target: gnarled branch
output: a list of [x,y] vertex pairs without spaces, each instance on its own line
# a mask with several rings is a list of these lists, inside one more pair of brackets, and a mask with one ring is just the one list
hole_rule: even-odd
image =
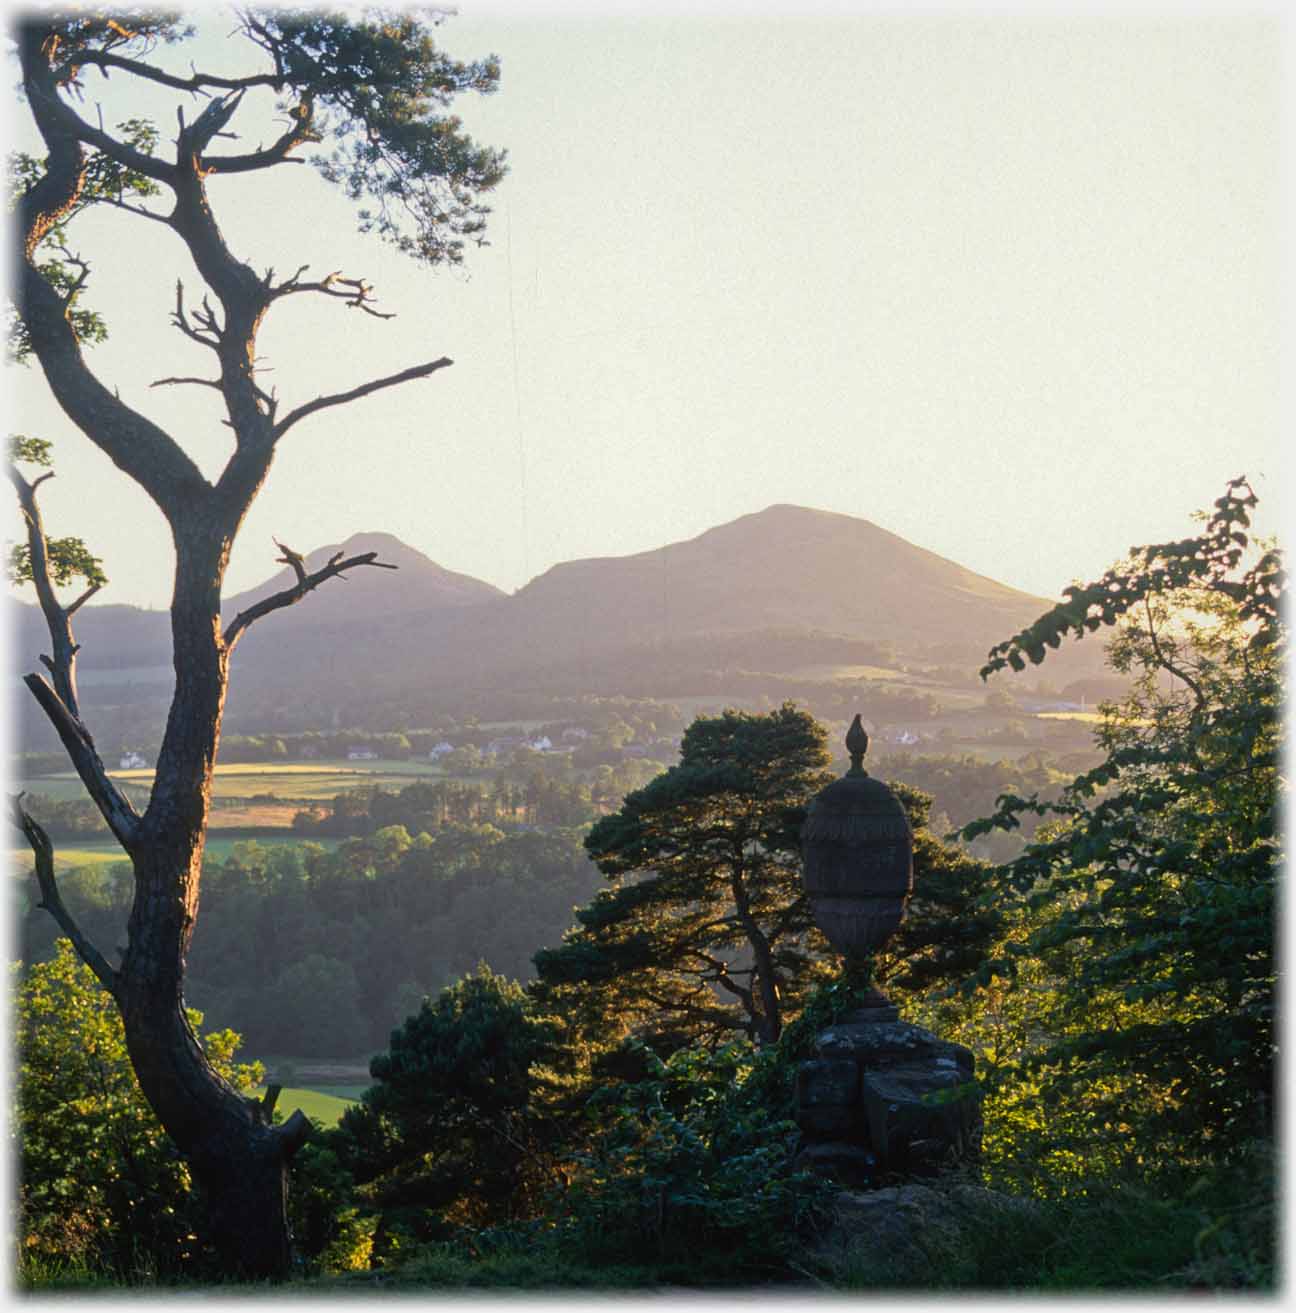
[[50,721],[79,776],[118,841],[129,851],[134,843],[138,830],[139,816],[130,802],[109,777],[88,730],[63,702],[48,681],[38,674],[32,673],[22,678]]
[[213,388],[219,391],[222,387],[221,381],[193,377],[177,376],[156,380],[150,384],[150,388],[167,385],[183,385],[188,384],[205,386]]
[[292,112],[294,124],[270,146],[253,152],[235,156],[202,156],[201,165],[204,173],[229,174],[249,172],[285,163],[300,164],[305,162],[292,156],[291,152],[301,144],[320,141],[320,135],[314,126],[312,101],[309,97],[305,97]]
[[264,85],[279,90],[282,86],[282,78],[276,74],[260,74],[238,79],[195,72],[188,78],[181,78],[140,61],[104,51],[79,51],[74,59],[54,70],[55,80],[62,82],[72,78],[79,67],[90,65],[105,71],[115,68],[136,76],[176,89],[203,94],[206,87],[234,90]]
[[107,991],[115,997],[118,986],[118,975],[95,946],[84,934],[62,901],[55,877],[52,844],[46,832],[21,805],[22,793],[11,798],[13,821],[24,834],[32,850],[36,877],[41,897],[39,906],[49,911],[80,957],[89,967]]
[[343,299],[349,307],[362,309],[366,313],[381,319],[390,319],[396,317],[394,313],[380,312],[373,308],[371,295],[373,287],[361,279],[344,278],[337,270],[318,282],[302,283],[299,278],[308,266],[301,266],[293,276],[278,286],[271,289],[271,295],[275,298],[297,293],[312,292]]
[[379,379],[342,393],[320,397],[293,410],[273,428],[273,437],[276,442],[298,421],[324,408],[344,404],[382,389],[409,381],[427,377],[441,369],[454,364],[450,358],[443,357],[435,361],[413,367],[394,375]]
[[362,566],[372,566],[376,568],[397,569],[395,565],[376,561],[377,553],[371,552],[344,559],[341,552],[337,553],[320,569],[312,573],[306,573],[301,557],[295,553],[290,554],[281,544],[276,543],[286,554],[280,559],[291,565],[298,577],[296,584],[256,603],[237,616],[224,631],[224,642],[228,651],[232,651],[235,645],[251,624],[276,610],[291,606],[328,579],[342,576],[345,570]]
[[47,541],[36,493],[37,488],[54,474],[51,470],[29,483],[15,465],[10,462],[7,473],[16,491],[26,531],[31,575],[40,608],[51,640],[52,656],[43,659],[51,673],[57,695],[73,717],[80,717],[75,674],[75,657],[79,647],[73,640],[70,619],[75,610],[96,590],[97,585],[69,608],[64,608],[57,599],[51,577]]

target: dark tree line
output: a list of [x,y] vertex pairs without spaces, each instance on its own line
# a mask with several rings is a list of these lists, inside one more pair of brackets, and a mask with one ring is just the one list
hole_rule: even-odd
[[[203,1011],[211,1025],[239,1031],[249,1052],[297,1057],[361,1057],[381,1047],[391,1029],[421,1002],[486,960],[497,970],[524,979],[532,974],[531,957],[540,946],[559,943],[577,906],[588,898],[599,879],[573,831],[505,833],[491,826],[448,824],[429,837],[393,825],[329,851],[317,845],[275,846],[249,841],[223,862],[206,863],[204,916],[191,945],[185,1001]],[[124,937],[130,883],[119,866],[109,873],[89,870],[61,878],[65,899],[87,932],[109,945]],[[19,950],[25,963],[50,957],[58,929],[43,910],[31,906],[19,920]]]

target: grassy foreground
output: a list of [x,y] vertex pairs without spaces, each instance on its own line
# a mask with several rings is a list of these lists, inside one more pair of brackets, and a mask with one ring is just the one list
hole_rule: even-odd
[[820,1244],[824,1236],[808,1235],[802,1247],[758,1277],[735,1279],[723,1256],[694,1252],[665,1253],[653,1263],[602,1260],[544,1221],[490,1232],[464,1232],[457,1242],[421,1246],[395,1267],[297,1278],[281,1284],[158,1282],[142,1273],[129,1280],[70,1267],[28,1267],[18,1272],[18,1289],[43,1293],[131,1293],[132,1298],[207,1293],[293,1297],[361,1295],[380,1292],[452,1294],[458,1292],[631,1291],[642,1295],[748,1290],[787,1295],[831,1293],[1009,1292],[1044,1295],[1128,1292],[1149,1295],[1272,1293],[1277,1289],[1276,1165],[1272,1151],[1261,1148],[1238,1163],[1150,1186],[1133,1182],[1096,1182],[1076,1194],[1009,1208],[990,1204],[967,1215],[955,1232],[937,1227],[918,1231],[909,1254],[880,1251],[864,1236],[852,1236],[848,1246]]

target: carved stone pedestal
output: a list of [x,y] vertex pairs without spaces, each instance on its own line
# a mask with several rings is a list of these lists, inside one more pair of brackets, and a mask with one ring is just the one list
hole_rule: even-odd
[[797,1076],[798,1122],[804,1138],[801,1163],[847,1186],[867,1188],[889,1177],[932,1176],[957,1164],[972,1162],[978,1154],[982,1121],[979,1096],[971,1086],[974,1056],[966,1047],[941,1040],[920,1026],[900,1021],[893,1006],[860,1009],[819,1034],[814,1058],[802,1063]]

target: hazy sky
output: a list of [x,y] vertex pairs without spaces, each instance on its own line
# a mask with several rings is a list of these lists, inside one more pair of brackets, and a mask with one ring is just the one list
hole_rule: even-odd
[[[276,570],[272,534],[303,552],[358,531],[389,530],[442,564],[512,590],[560,560],[648,550],[781,501],[857,515],[1007,584],[1052,597],[1077,574],[1092,578],[1131,545],[1183,535],[1234,474],[1251,474],[1276,526],[1279,497],[1279,26],[1271,17],[890,16],[842,5],[811,18],[694,5],[662,17],[535,14],[466,3],[440,32],[452,54],[501,56],[501,91],[458,109],[478,139],[508,148],[512,172],[496,194],[488,248],[472,252],[466,274],[426,273],[355,231],[350,204],[303,167],[212,182],[212,202],[233,250],[258,268],[340,270],[370,278],[394,320],[379,322],[318,298],[296,297],[271,312],[260,342],[284,407],[445,354],[453,369],[303,422],[291,432],[237,544],[226,591],[248,587]],[[160,227],[113,214],[83,222],[77,243],[94,265],[88,303],[106,312],[114,337],[88,357],[125,399],[168,427],[212,475],[230,448],[212,391],[147,387],[155,378],[210,369],[206,355],[167,325],[177,276],[198,289],[180,242]],[[34,365],[11,379],[20,429],[54,439],[59,472],[42,501],[51,533],[80,532],[104,558],[112,581],[102,600],[164,606],[171,584],[170,539],[159,513],[53,409]],[[83,114],[102,96],[106,123],[136,112],[93,77]],[[162,92],[146,106],[171,137],[178,96]],[[230,125],[260,139],[251,107]],[[219,17],[205,27],[222,38],[234,23]]]

